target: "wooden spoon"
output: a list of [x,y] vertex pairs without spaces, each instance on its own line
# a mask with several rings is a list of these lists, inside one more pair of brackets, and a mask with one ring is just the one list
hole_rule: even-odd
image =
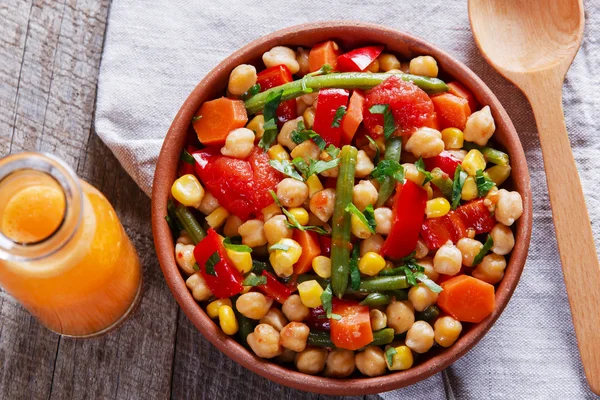
[[545,166],[547,181],[560,257],[576,335],[582,362],[587,379],[593,392],[600,395],[600,283],[600,270],[593,235],[581,185],[567,134],[562,106],[562,87],[564,78],[581,43],[584,25],[584,13],[582,0],[469,0],[469,17],[475,41],[486,60],[505,77],[521,89],[530,102],[536,119]]

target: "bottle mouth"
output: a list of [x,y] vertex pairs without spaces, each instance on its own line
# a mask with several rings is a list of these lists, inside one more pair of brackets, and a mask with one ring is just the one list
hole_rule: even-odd
[[[5,192],[6,188],[2,191],[2,184],[14,180],[20,184],[27,179],[26,175],[19,183],[22,176],[29,172],[33,174],[45,175],[47,181],[51,181],[56,189],[61,192],[63,204],[62,215],[52,215],[53,223],[57,226],[38,237],[34,236],[32,240],[23,240],[23,236],[8,235],[0,229],[0,259],[10,261],[32,261],[50,256],[60,250],[71,240],[80,224],[83,210],[83,199],[79,179],[73,170],[61,160],[49,154],[41,153],[26,152],[8,156],[0,160],[0,191]],[[46,211],[52,212],[51,205],[45,205],[50,208]],[[4,199],[0,198],[0,202],[4,203]],[[0,204],[4,208],[7,204]]]

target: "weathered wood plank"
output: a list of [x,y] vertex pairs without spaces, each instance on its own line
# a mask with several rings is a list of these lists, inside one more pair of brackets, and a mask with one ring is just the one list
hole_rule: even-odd
[[226,398],[230,400],[238,400],[255,399],[267,397],[274,399],[307,399],[318,400],[318,395],[292,389],[276,384],[245,369],[227,357],[203,337],[180,309],[179,313],[171,398],[175,400],[184,399],[207,399]]

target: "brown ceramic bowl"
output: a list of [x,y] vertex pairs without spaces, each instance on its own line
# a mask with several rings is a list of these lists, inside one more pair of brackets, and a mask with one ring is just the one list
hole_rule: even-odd
[[[164,276],[177,301],[187,316],[207,339],[228,356],[253,372],[284,385],[303,390],[333,395],[357,395],[378,393],[404,387],[426,378],[446,368],[473,347],[488,331],[504,309],[516,287],[525,263],[531,234],[532,214],[530,180],[524,153],[515,129],[502,105],[488,87],[467,67],[438,48],[410,35],[381,26],[347,21],[336,21],[305,24],[278,31],[256,40],[233,53],[208,74],[196,87],[186,100],[174,120],[165,139],[156,168],[152,197],[152,222],[155,245]],[[472,91],[480,104],[490,105],[496,124],[495,141],[507,151],[511,158],[512,176],[507,185],[521,194],[523,198],[524,213],[515,225],[516,242],[503,279],[496,289],[496,307],[493,313],[479,324],[465,324],[463,334],[452,347],[433,351],[418,364],[409,370],[372,378],[359,376],[347,379],[337,379],[308,375],[257,357],[223,332],[205,313],[189,292],[174,259],[174,245],[170,231],[165,219],[170,188],[176,176],[180,156],[192,117],[203,102],[222,95],[225,91],[230,71],[239,64],[250,63],[262,69],[261,55],[275,45],[301,46],[309,47],[326,39],[335,39],[345,50],[368,44],[384,44],[387,50],[409,59],[418,55],[431,55],[437,60],[441,70],[442,78],[458,80]]]

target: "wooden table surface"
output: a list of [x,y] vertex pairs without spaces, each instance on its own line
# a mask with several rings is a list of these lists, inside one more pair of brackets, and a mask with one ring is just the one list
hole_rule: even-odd
[[61,157],[84,179],[101,190],[113,205],[137,249],[143,263],[144,291],[140,307],[131,319],[118,330],[100,338],[84,340],[63,338],[48,331],[5,293],[0,290],[0,399],[158,399],[213,398],[244,399],[267,395],[271,398],[312,399],[325,397],[294,390],[275,384],[244,369],[226,357],[201,336],[180,310],[165,283],[153,247],[150,219],[150,201],[120,166],[117,160],[95,134],[93,124],[97,79],[110,0],[1,0],[0,5],[0,156],[23,151],[45,151]]

